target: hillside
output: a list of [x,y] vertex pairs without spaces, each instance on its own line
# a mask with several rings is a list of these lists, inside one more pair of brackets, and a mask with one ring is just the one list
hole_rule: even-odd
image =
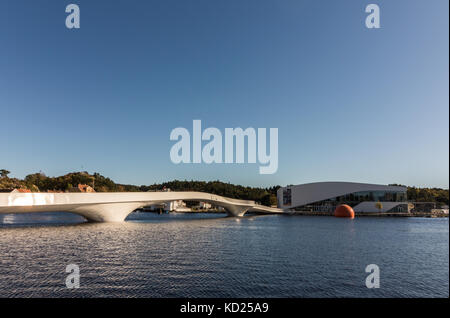
[[[253,200],[265,205],[277,205],[276,192],[280,186],[275,186],[268,188],[249,187],[216,181],[186,181],[175,180],[158,184],[146,185],[139,186],[135,185],[118,184],[109,178],[103,176],[98,173],[90,174],[87,172],[75,172],[56,177],[49,177],[42,173],[36,173],[28,175],[22,180],[8,177],[9,171],[2,169],[0,172],[0,191],[5,192],[17,188],[28,189],[34,192],[60,191],[64,192],[79,184],[87,184],[94,188],[96,192],[117,192],[158,191],[168,188],[174,191],[198,191],[211,193],[233,198],[248,200]],[[449,204],[449,189],[407,187],[408,200],[418,202],[437,202],[441,204]]]

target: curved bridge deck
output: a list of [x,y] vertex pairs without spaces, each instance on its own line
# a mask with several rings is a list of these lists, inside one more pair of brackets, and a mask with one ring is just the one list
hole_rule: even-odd
[[233,216],[243,216],[246,212],[273,213],[283,213],[281,209],[259,205],[252,201],[234,199],[212,194],[201,192],[115,192],[113,193],[0,193],[0,213],[48,212],[58,211],[59,212],[72,212],[83,216],[90,221],[105,222],[119,222],[124,220],[128,214],[136,209],[144,206],[179,200],[199,201],[206,202],[225,208],[228,213]]

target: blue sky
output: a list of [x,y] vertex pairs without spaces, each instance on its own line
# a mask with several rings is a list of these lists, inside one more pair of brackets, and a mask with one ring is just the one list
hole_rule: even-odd
[[[353,0],[331,1],[198,0],[130,1],[47,1],[0,0],[0,108],[2,116],[0,127],[0,167],[12,171],[12,176],[21,177],[41,170],[51,176],[82,170],[100,173],[122,183],[147,184],[175,179],[216,180],[255,186],[281,185],[320,181],[344,181],[448,187],[449,183],[449,22],[447,0],[419,1],[369,1]],[[174,165],[170,160],[169,151],[174,142],[169,140],[170,130],[181,126],[192,130],[193,119],[201,119],[203,127],[262,127],[279,129],[279,169],[275,175],[259,175],[258,164]],[[81,29],[72,31],[65,27],[65,5],[77,3],[81,10]],[[381,29],[366,29],[365,5],[376,2],[381,8]]]

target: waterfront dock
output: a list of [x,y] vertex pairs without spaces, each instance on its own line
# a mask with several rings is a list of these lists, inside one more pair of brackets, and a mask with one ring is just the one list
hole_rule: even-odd
[[[355,217],[420,217],[433,218],[448,217],[450,214],[443,212],[385,212],[380,212],[382,213],[374,212],[355,212]],[[292,215],[315,216],[334,216],[334,212],[328,212],[306,211],[294,211],[286,213]]]

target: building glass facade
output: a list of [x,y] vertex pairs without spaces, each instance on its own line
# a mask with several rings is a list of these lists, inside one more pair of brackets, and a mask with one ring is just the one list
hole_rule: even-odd
[[[353,207],[359,204],[359,203],[367,201],[372,202],[404,202],[407,207],[407,198],[406,191],[362,191],[347,194],[340,196],[312,203],[302,206],[296,207],[295,210],[302,211],[332,212],[336,209],[337,205],[346,204]],[[397,209],[402,209],[405,207],[398,207]]]

